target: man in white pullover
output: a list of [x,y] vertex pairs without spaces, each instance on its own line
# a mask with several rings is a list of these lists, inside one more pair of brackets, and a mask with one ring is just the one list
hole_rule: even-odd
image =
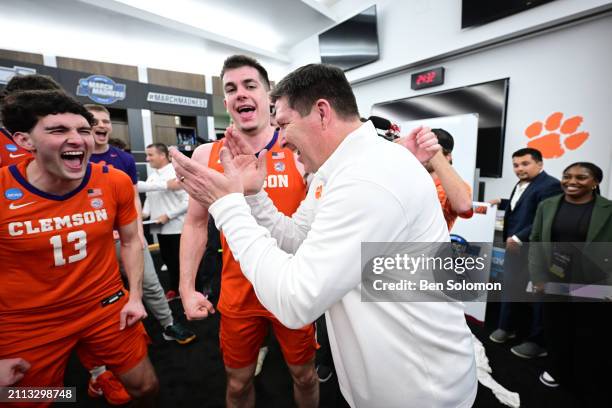
[[[440,301],[443,297],[431,296],[431,302],[361,302],[361,242],[446,242],[449,238],[433,183],[422,165],[440,148],[434,139],[430,145],[419,143],[428,129],[411,133],[415,156],[402,147],[379,138],[372,124],[360,122],[354,95],[342,71],[326,65],[312,64],[298,69],[282,80],[271,93],[276,106],[276,117],[288,143],[297,149],[307,172],[316,172],[307,196],[292,218],[281,215],[261,189],[265,167],[263,156],[232,155],[227,149],[222,151],[223,175],[212,171],[172,150],[178,177],[191,197],[207,207],[225,236],[246,277],[251,281],[262,304],[288,327],[301,327],[325,312],[334,361],[342,394],[352,407],[470,407],[475,399],[477,383],[471,335],[464,319],[462,303]],[[208,314],[209,305],[202,303],[201,316]]]
[[[157,235],[162,258],[168,270],[170,280],[166,298],[170,301],[178,297],[179,274],[179,253],[181,233],[188,205],[188,194],[183,190],[167,191],[150,191],[146,193],[146,200],[142,209],[143,218],[150,218],[155,223],[151,225],[150,233]],[[151,185],[169,183],[176,179],[174,169],[169,160],[167,145],[160,143],[155,143],[146,147],[146,159],[152,169],[145,183]]]

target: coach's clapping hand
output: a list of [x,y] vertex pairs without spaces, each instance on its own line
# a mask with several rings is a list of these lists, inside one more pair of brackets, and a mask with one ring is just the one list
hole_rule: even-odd
[[123,307],[120,313],[120,330],[124,330],[126,326],[128,327],[133,325],[139,321],[144,320],[147,316],[144,306],[141,300],[130,299]]
[[207,208],[217,200],[231,193],[243,193],[243,189],[239,172],[234,163],[233,158],[229,150],[225,147],[220,150],[220,161],[224,168],[224,173],[220,173],[187,157],[181,153],[175,148],[171,148],[170,152],[177,177],[182,183],[184,188],[193,199],[200,203],[203,207]]
[[225,133],[225,144],[230,150],[234,166],[240,174],[245,195],[252,195],[258,193],[263,187],[267,173],[266,158],[267,151],[264,149],[256,157],[253,150],[244,139],[233,127],[229,127]]
[[185,314],[188,320],[198,320],[207,318],[209,314],[215,313],[214,305],[201,293],[195,290],[191,290],[187,292],[181,290],[181,297]]

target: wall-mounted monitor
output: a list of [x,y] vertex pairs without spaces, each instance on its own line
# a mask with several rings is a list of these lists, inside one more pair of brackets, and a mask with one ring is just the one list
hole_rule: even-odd
[[484,24],[512,15],[537,6],[553,1],[555,0],[462,0],[462,28]]
[[321,59],[323,63],[334,65],[346,71],[356,68],[375,61],[379,59],[379,48],[378,39],[376,6],[374,5],[353,17],[335,26],[319,35],[319,44]]
[[[457,115],[471,113],[479,114],[476,167],[480,169],[480,177],[502,177],[504,154],[505,129],[509,79],[507,78],[434,93],[416,96],[404,99],[376,104],[372,108],[372,115],[380,116],[388,119],[395,123],[401,123],[407,121]],[[402,129],[403,134],[410,129]]]

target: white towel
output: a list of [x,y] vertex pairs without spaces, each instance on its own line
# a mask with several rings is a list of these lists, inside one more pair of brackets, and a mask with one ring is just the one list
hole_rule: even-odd
[[509,391],[494,380],[491,375],[492,371],[483,344],[473,335],[473,341],[477,367],[477,376],[480,383],[491,390],[498,400],[505,405],[514,408],[520,407],[520,397],[518,393]]

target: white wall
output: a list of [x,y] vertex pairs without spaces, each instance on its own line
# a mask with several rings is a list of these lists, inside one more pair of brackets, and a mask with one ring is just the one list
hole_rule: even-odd
[[[223,60],[231,54],[245,52],[176,31],[162,29],[158,26],[137,19],[119,15],[77,1],[61,0],[0,0],[0,13],[3,33],[0,37],[0,49],[4,49],[44,54],[163,69],[209,75],[219,75]],[[287,72],[288,64],[254,55],[268,70],[272,79],[280,79]]]
[[289,54],[291,61],[289,70],[291,71],[297,68],[310,63],[319,63],[321,62],[318,45],[318,36],[312,36],[300,42],[290,49]]
[[[410,90],[410,74],[406,73],[354,86],[361,114],[367,116],[373,103],[386,101],[508,77],[510,78],[503,173],[503,179],[482,178],[486,183],[486,199],[508,195],[516,179],[513,173],[510,157],[513,151],[526,146],[527,140],[523,132],[533,121],[546,119],[550,113],[561,111],[567,116],[580,115],[585,119],[580,129],[590,132],[590,137],[578,150],[568,151],[560,158],[545,160],[545,169],[551,174],[559,178],[564,167],[574,161],[591,161],[603,168],[606,178],[611,175],[612,149],[610,125],[610,114],[612,110],[612,76],[612,50],[608,41],[612,36],[612,15],[600,19],[454,60],[442,63],[446,69],[446,83],[442,86],[419,92]],[[604,195],[608,193],[609,180],[604,180],[602,188]]]
[[[458,58],[436,63],[446,68],[445,85],[417,92],[410,89],[410,74],[431,67],[426,65],[418,66],[398,74],[355,84],[354,90],[362,117],[368,115],[373,104],[508,77],[510,81],[503,174],[501,179],[486,179],[486,199],[508,195],[516,179],[512,171],[510,155],[513,151],[526,146],[525,128],[535,120],[544,120],[551,112],[560,111],[569,116],[580,115],[585,118],[580,130],[590,131],[590,138],[577,150],[568,152],[560,158],[545,160],[545,169],[558,178],[563,168],[573,161],[591,161],[603,168],[605,177],[602,187],[603,194],[609,196],[612,191],[612,148],[609,117],[612,110],[612,47],[608,44],[612,34],[612,16],[604,17]],[[460,1],[383,0],[378,2],[381,61],[347,72],[348,80],[356,80],[451,51],[468,45],[486,42],[489,36],[499,37],[550,21],[581,13],[611,1],[571,0],[559,0],[475,29],[460,30]],[[319,61],[318,43],[316,36],[296,45],[293,66]],[[354,12],[368,6],[361,1]]]
[[[479,27],[461,29],[461,0],[344,0],[331,7],[341,20],[348,18],[373,4],[377,4],[380,59],[374,63],[349,71],[346,75],[351,82],[456,50],[497,39],[532,28],[552,23],[573,16],[577,16],[611,3],[611,0],[557,0]],[[310,53],[303,51],[299,59],[293,61],[292,66],[299,66],[309,62],[317,62],[319,58],[318,43],[314,42]]]

